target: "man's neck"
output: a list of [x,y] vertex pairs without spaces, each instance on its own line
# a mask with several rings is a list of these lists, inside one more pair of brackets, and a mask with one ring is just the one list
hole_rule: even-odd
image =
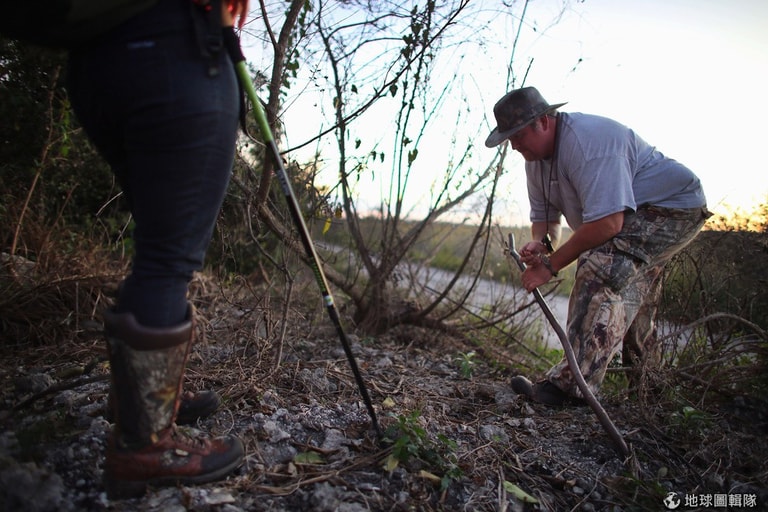
[[555,155],[557,144],[558,122],[558,118],[553,116],[547,116],[547,123],[546,132],[548,140],[548,155],[546,160],[552,160]]

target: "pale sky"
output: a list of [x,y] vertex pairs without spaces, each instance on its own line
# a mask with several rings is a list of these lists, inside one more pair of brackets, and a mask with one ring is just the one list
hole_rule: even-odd
[[[515,58],[517,75],[521,78],[530,57],[535,59],[525,84],[536,86],[550,103],[569,102],[561,110],[605,115],[627,125],[660,151],[690,167],[702,180],[711,210],[726,214],[725,204],[750,209],[768,199],[768,167],[762,153],[768,146],[768,104],[764,97],[768,88],[768,0],[571,0],[567,12],[557,24],[547,27],[563,4],[561,0],[531,0],[526,18],[538,31],[525,30]],[[522,3],[518,2],[508,17],[496,16],[487,30],[498,32],[501,50],[499,55],[458,56],[433,72],[435,82],[440,82],[440,71],[468,73],[465,89],[479,123],[484,115],[493,123],[492,106],[506,91],[506,66]],[[521,156],[514,152],[507,160],[495,221],[503,225],[528,224],[528,206]],[[298,143],[317,133],[319,123],[312,122],[312,109],[320,108],[307,87],[295,99],[283,118],[289,145]],[[419,163],[431,155],[436,169],[447,151],[445,139],[436,138],[419,150]],[[475,137],[475,153],[487,162],[492,156],[483,144],[489,130],[485,128]],[[418,173],[424,183],[413,182],[415,203],[429,186],[429,165]],[[389,128],[370,121],[356,128],[385,136]],[[374,192],[368,203],[375,207],[385,186],[373,184],[361,188]],[[329,183],[335,179],[335,166],[329,162]],[[441,126],[455,127],[453,116]],[[307,159],[317,147],[306,148]],[[331,145],[320,148],[325,153]]]
[[540,74],[555,77],[550,81],[537,81],[539,70],[534,69],[528,83],[538,85],[549,102],[569,101],[562,109],[606,115],[626,124],[664,153],[690,167],[702,179],[711,209],[717,210],[725,203],[746,207],[763,202],[768,194],[768,165],[760,155],[766,146],[768,107],[765,97],[768,86],[768,2],[761,0],[588,0],[576,6],[583,14],[566,16],[547,37],[537,42],[536,54],[554,55],[560,52],[578,51],[583,59],[573,74],[543,67]]

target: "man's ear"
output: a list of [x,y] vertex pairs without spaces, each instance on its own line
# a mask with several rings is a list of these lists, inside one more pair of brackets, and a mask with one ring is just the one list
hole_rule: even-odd
[[542,128],[545,132],[546,131],[550,130],[554,125],[554,120],[553,116],[545,115],[540,118]]

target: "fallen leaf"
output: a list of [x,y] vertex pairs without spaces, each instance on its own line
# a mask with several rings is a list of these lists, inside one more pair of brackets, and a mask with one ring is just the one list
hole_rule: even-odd
[[441,482],[441,478],[429,472],[424,470],[420,470],[418,474],[419,476],[420,477],[428,480],[435,484],[440,484]]
[[539,500],[525,492],[521,488],[514,484],[504,480],[504,486],[505,490],[519,500],[526,503],[538,504]]
[[322,464],[325,462],[321,456],[321,455],[314,451],[305,452],[299,453],[293,458],[293,462],[297,464]]

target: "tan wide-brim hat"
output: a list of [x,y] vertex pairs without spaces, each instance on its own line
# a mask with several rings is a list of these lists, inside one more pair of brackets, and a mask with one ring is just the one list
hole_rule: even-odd
[[494,114],[497,124],[486,140],[485,145],[490,148],[497,146],[540,117],[568,103],[559,103],[551,105],[547,103],[535,87],[525,87],[509,92],[494,105]]

